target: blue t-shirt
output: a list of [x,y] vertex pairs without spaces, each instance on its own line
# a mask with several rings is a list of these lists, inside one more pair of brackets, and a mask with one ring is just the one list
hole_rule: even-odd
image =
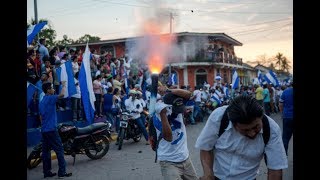
[[56,103],[58,99],[58,95],[45,95],[40,103],[39,111],[42,118],[42,122],[41,129],[42,132],[55,131],[57,128],[57,120],[56,107]]
[[280,98],[279,102],[283,103],[283,112],[282,117],[285,118],[293,118],[293,88],[289,88],[285,90],[284,90]]
[[109,93],[105,94],[104,94],[103,98],[104,98],[103,108],[104,112],[110,112],[111,110],[111,109],[113,102],[113,94],[107,94]]

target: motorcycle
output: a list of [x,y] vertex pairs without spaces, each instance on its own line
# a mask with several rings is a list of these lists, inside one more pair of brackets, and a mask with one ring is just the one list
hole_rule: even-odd
[[[73,165],[75,164],[75,160],[76,154],[84,154],[91,159],[95,160],[101,158],[106,155],[109,149],[109,140],[112,140],[110,131],[111,129],[111,123],[98,122],[100,123],[94,123],[88,126],[81,128],[77,127],[73,125],[65,124],[60,124],[58,127],[58,132],[60,136],[62,142],[65,155],[70,155],[74,158]],[[29,155],[27,159],[27,168],[32,169],[38,166],[42,161],[42,142],[34,147],[32,151]]]
[[128,140],[132,138],[135,142],[139,142],[141,139],[142,133],[140,129],[133,118],[131,114],[126,111],[124,111],[121,113],[120,124],[120,128],[117,140],[118,146],[118,150],[121,150],[122,148],[124,138],[126,140]]

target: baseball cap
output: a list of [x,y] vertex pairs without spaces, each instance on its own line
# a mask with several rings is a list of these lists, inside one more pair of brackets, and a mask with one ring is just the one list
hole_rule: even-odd
[[172,112],[179,114],[179,113],[183,113],[185,108],[183,100],[183,98],[179,96],[175,95],[171,93],[168,93],[163,96],[163,102],[166,104],[172,105]]

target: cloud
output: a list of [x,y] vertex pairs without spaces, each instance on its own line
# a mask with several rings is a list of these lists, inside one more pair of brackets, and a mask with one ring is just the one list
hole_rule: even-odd
[[247,17],[247,22],[249,22],[253,20],[257,15],[256,13],[249,15],[248,19]]

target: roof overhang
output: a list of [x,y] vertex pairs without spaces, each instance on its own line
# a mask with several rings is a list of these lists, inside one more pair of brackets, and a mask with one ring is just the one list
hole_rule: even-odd
[[[208,37],[212,36],[215,40],[220,40],[233,45],[237,46],[241,46],[244,45],[240,42],[227,35],[224,33],[205,33],[187,32],[181,32],[179,33],[175,33],[176,36],[203,36]],[[134,41],[140,39],[138,38],[142,38],[142,36],[137,36],[137,37],[119,38],[118,39],[104,40],[96,42],[92,42],[88,44],[93,45],[97,45],[115,43],[121,43],[129,41]],[[69,45],[71,47],[86,46],[86,43],[81,43],[77,44],[73,44]]]

